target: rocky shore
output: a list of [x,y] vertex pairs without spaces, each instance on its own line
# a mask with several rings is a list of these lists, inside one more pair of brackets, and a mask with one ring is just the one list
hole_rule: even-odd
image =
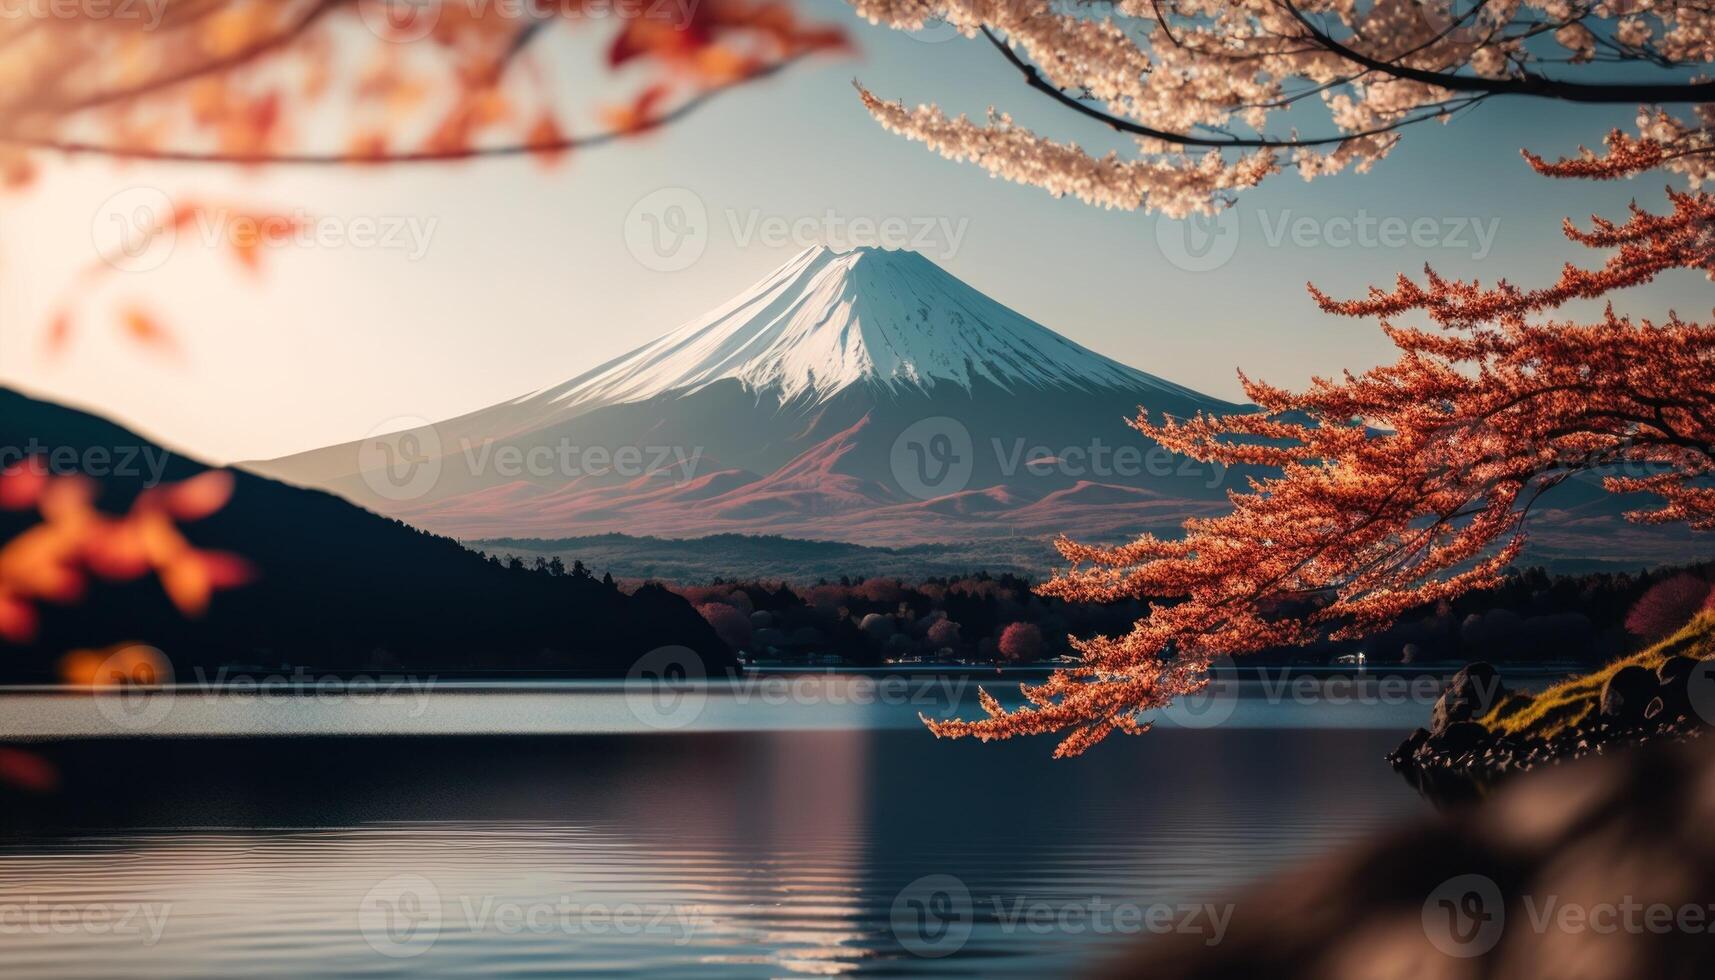
[[1480,795],[1486,787],[1507,774],[1653,742],[1699,738],[1715,721],[1715,690],[1704,691],[1711,683],[1708,667],[1696,658],[1670,654],[1654,669],[1631,663],[1608,672],[1581,697],[1564,697],[1556,688],[1535,696],[1508,690],[1494,666],[1478,661],[1456,672],[1432,710],[1430,727],[1414,730],[1387,759],[1426,794],[1442,799]]

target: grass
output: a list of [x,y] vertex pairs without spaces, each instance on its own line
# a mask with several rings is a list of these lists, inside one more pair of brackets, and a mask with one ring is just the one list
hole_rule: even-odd
[[1512,736],[1553,737],[1585,720],[1598,710],[1601,694],[1608,679],[1622,668],[1635,665],[1644,667],[1653,673],[1667,658],[1678,655],[1701,659],[1715,657],[1715,610],[1700,613],[1676,633],[1641,651],[1620,658],[1591,673],[1567,679],[1535,695],[1515,695],[1503,701],[1479,721],[1492,732]]

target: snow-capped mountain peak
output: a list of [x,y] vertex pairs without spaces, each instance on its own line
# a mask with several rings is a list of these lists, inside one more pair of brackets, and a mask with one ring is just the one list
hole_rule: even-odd
[[820,401],[858,383],[894,390],[927,390],[941,383],[969,387],[980,379],[1005,387],[1145,388],[1191,395],[1187,390],[1094,353],[990,299],[916,252],[865,246],[843,251],[818,246],[805,250],[732,300],[637,350],[523,401],[566,409],[639,401],[670,392],[691,392],[723,379],[735,379],[754,390],[771,390],[783,401]]

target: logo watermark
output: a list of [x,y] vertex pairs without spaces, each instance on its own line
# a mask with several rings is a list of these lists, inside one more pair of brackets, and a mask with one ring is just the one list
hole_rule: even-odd
[[969,218],[942,214],[848,214],[831,208],[815,213],[782,214],[755,208],[725,208],[719,221],[711,220],[710,209],[701,196],[687,187],[665,187],[647,194],[632,206],[623,223],[623,238],[629,252],[641,264],[656,272],[674,272],[689,268],[701,258],[719,229],[738,249],[758,245],[769,249],[828,247],[842,252],[861,247],[907,250],[946,259],[957,255],[968,230]]
[[53,937],[119,937],[136,940],[142,947],[154,947],[160,942],[169,924],[173,907],[171,903],[131,902],[106,902],[78,903],[47,901],[33,897],[20,901],[0,900],[0,936]]
[[[1259,242],[1265,248],[1428,250],[1444,250],[1462,253],[1477,262],[1489,257],[1498,236],[1500,218],[1471,215],[1377,215],[1362,207],[1349,214],[1308,214],[1291,209],[1243,211],[1229,207],[1213,215],[1194,214],[1182,219],[1158,217],[1155,228],[1157,243],[1164,258],[1175,267],[1188,272],[1207,272],[1223,267],[1235,257],[1244,241]],[[1256,238],[1246,237],[1253,218]]]
[[113,194],[100,205],[91,220],[91,241],[103,263],[124,273],[146,272],[162,266],[174,253],[181,237],[190,236],[206,249],[226,248],[242,255],[287,248],[387,250],[403,253],[408,261],[418,261],[426,255],[439,224],[438,217],[405,214],[317,215],[298,207],[282,213],[254,214],[228,207],[184,206],[159,188],[138,185]]
[[895,438],[890,450],[890,471],[901,489],[919,501],[964,491],[973,479],[978,462],[988,461],[1001,478],[1058,476],[1072,479],[1125,480],[1142,478],[1194,480],[1211,490],[1223,484],[1229,467],[1222,463],[1204,463],[1174,454],[1160,445],[1110,444],[1098,437],[1080,445],[1052,446],[1032,443],[1023,437],[993,437],[979,445],[961,420],[938,415],[912,423]]
[[1540,936],[1552,933],[1608,935],[1705,935],[1715,930],[1715,902],[1678,902],[1645,901],[1627,893],[1599,901],[1570,900],[1558,894],[1521,893],[1510,904],[1493,878],[1480,874],[1463,874],[1444,881],[1430,893],[1422,908],[1423,929],[1432,946],[1452,957],[1471,958],[1493,951],[1509,929],[1523,929]]
[[460,20],[483,18],[506,20],[548,21],[554,19],[599,20],[648,20],[680,30],[687,30],[695,23],[694,14],[701,0],[358,0],[359,19],[378,37],[394,43],[409,43],[429,37],[442,20],[444,10],[456,10]]
[[171,452],[154,445],[86,445],[82,446],[48,445],[31,436],[23,445],[0,446],[0,471],[18,470],[44,476],[81,475],[97,479],[119,478],[139,481],[144,488],[159,486],[164,482],[165,472],[173,457]]
[[691,941],[708,912],[700,905],[669,903],[580,901],[567,894],[551,900],[521,902],[494,895],[459,894],[449,903],[436,883],[419,874],[403,873],[378,882],[361,899],[356,913],[360,931],[373,951],[394,959],[412,958],[430,951],[443,934],[554,937],[601,936],[648,937],[681,946]]
[[1111,899],[1100,895],[1056,897],[993,893],[977,895],[957,875],[933,874],[917,878],[899,891],[891,904],[889,920],[893,935],[903,948],[919,958],[937,959],[954,955],[965,947],[979,924],[1007,935],[1041,936],[1062,935],[1122,936],[1181,934],[1200,936],[1207,947],[1219,944],[1227,933],[1235,907],[1230,904],[1200,903],[1146,903]]

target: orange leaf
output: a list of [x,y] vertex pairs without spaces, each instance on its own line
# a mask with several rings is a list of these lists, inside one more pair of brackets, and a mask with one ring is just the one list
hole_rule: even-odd
[[167,510],[175,518],[181,521],[193,521],[202,519],[222,509],[231,498],[234,488],[234,477],[230,471],[216,469],[206,471],[196,476],[167,488],[164,497]]
[[367,132],[354,135],[345,154],[356,162],[378,162],[387,155],[388,150],[386,134],[378,132]]
[[546,167],[553,167],[566,155],[565,134],[551,112],[545,111],[530,130],[525,143],[530,147],[532,155]]
[[126,335],[139,344],[164,352],[175,352],[178,346],[171,333],[166,330],[152,316],[138,308],[133,307],[126,310],[122,317],[122,327]]
[[[15,594],[68,603],[80,597],[84,586],[83,578],[72,562],[78,555],[78,534],[51,524],[39,524],[19,534],[0,549],[0,576]],[[17,618],[18,612],[14,608],[10,615]]]
[[645,131],[653,127],[657,121],[654,115],[655,107],[668,95],[666,86],[658,84],[646,88],[630,105],[609,107],[603,111],[603,116],[611,129],[620,133],[633,134]]
[[162,512],[150,509],[137,512],[132,516],[151,564],[157,567],[162,567],[174,561],[190,549],[188,544],[169,518]]
[[184,616],[195,618],[207,611],[214,587],[208,566],[194,553],[188,551],[173,559],[161,568],[159,574],[162,585],[170,599]]
[[69,345],[72,334],[72,321],[68,312],[61,311],[52,320],[44,340],[44,346],[50,355],[60,355]]
[[138,523],[132,519],[110,523],[92,533],[85,545],[84,560],[90,571],[108,580],[123,581],[134,579],[146,573],[150,568],[149,557],[143,534]]
[[36,460],[32,459],[13,464],[0,472],[0,510],[24,510],[36,505],[48,483],[48,475],[45,468]]
[[52,478],[42,489],[36,506],[49,522],[82,529],[96,516],[93,506],[97,491],[94,482],[78,474]]

